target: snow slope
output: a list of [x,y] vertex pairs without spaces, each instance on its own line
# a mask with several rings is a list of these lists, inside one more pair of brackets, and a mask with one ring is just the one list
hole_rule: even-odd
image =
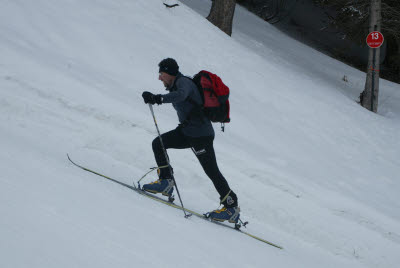
[[[203,19],[211,6],[207,0],[185,0],[178,8],[166,9],[159,0],[138,1],[74,0],[48,1],[2,0],[0,12],[0,217],[0,267],[9,267],[326,267],[397,267],[400,247],[400,211],[398,174],[400,170],[400,85],[381,80],[379,115],[364,110],[355,102],[364,84],[364,74],[293,40],[240,7],[236,11],[232,39]],[[232,121],[223,134],[216,125],[215,147],[220,168],[239,198],[243,219],[250,221],[248,231],[284,247],[282,251],[230,230],[209,224],[195,218],[185,219],[182,212],[144,198],[125,188],[73,167],[66,159],[67,151],[77,162],[128,183],[136,182],[154,163],[151,146],[156,133],[148,107],[141,101],[142,90],[163,93],[162,84],[157,80],[158,62],[167,56],[176,58],[184,74],[193,74],[202,68],[218,73],[231,89]],[[171,150],[170,156],[185,206],[201,212],[218,208],[217,193],[190,150]],[[154,106],[161,132],[174,128],[178,121],[171,105]],[[347,83],[341,80],[345,74],[350,79]]]

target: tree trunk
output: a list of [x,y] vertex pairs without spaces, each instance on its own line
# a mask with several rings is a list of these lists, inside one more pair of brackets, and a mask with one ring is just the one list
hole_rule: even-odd
[[400,39],[398,38],[396,38],[397,48],[397,52],[395,56],[395,60],[396,62],[392,65],[395,65],[391,68],[394,68],[397,72],[398,75],[397,82],[400,83]]
[[[376,113],[378,106],[379,84],[380,57],[380,48],[370,48],[369,50],[368,67],[366,80],[365,87],[364,91],[360,94],[360,101],[361,105],[367,109]],[[381,31],[381,0],[371,0],[370,23],[370,32],[375,31]]]
[[208,20],[223,31],[224,32],[230,36],[231,36],[232,32],[232,25],[234,14],[236,4],[236,0],[213,0],[211,9],[209,15],[207,16],[207,20]]

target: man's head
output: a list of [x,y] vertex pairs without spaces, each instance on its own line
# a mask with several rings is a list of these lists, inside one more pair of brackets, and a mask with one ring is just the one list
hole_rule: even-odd
[[159,80],[163,81],[164,86],[169,87],[171,86],[176,77],[179,72],[179,67],[177,63],[174,59],[170,58],[166,58],[159,63]]

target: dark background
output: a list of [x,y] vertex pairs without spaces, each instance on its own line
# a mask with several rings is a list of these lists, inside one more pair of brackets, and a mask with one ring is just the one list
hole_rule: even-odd
[[[347,38],[345,34],[339,30],[331,26],[327,14],[335,16],[335,12],[326,8],[319,7],[311,0],[237,0],[237,3],[259,16],[290,36],[330,56],[346,63],[364,72],[367,70],[368,54],[369,49],[365,42],[360,43]],[[400,83],[400,78],[396,70],[392,70],[392,66],[386,65],[387,47],[386,39],[381,49],[381,78]]]

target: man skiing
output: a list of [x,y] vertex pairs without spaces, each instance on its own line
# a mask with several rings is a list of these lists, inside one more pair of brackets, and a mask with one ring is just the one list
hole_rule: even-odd
[[[191,79],[182,75],[179,71],[179,67],[176,61],[171,58],[166,58],[159,63],[159,80],[161,80],[169,93],[164,95],[160,94],[156,95],[146,91],[142,94],[145,104],[154,104],[171,103],[175,109],[180,123],[177,128],[161,135],[165,149],[180,149],[191,148],[198,159],[206,174],[211,180],[220,196],[220,202],[224,207],[219,210],[215,210],[209,213],[210,218],[214,220],[221,221],[227,220],[233,223],[237,223],[239,219],[240,213],[237,196],[230,188],[226,180],[219,170],[216,160],[213,144],[215,133],[211,122],[201,111],[202,99],[196,85]],[[158,137],[153,140],[152,145],[153,150],[158,167],[163,167],[158,169],[159,180],[151,183],[143,185],[143,190],[153,193],[160,193],[167,196],[171,196],[173,191],[174,183],[174,179],[171,173],[172,167],[168,166],[168,161],[165,155],[159,138]]]

